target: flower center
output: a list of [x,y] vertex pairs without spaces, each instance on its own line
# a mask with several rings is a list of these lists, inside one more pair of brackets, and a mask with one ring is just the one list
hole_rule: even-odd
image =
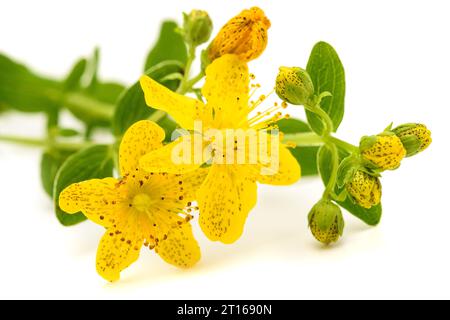
[[132,203],[133,207],[137,210],[141,212],[146,212],[150,209],[154,202],[151,197],[147,194],[143,193],[140,193],[133,197]]

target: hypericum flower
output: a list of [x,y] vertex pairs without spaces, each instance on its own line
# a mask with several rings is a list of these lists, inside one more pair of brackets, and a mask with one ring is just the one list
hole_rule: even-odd
[[308,216],[309,227],[314,237],[319,241],[325,244],[329,244],[333,242],[336,242],[343,233],[344,225],[344,220],[340,208],[335,204],[329,200],[323,199],[316,203],[311,210]]
[[401,141],[397,136],[392,134],[388,135],[366,136],[361,139],[360,146],[361,156],[368,162],[367,164],[374,169],[379,170],[393,170],[399,167],[402,159],[406,156],[406,151]]
[[260,56],[266,47],[267,43],[267,31],[270,27],[270,20],[266,17],[264,11],[257,7],[251,7],[253,8],[244,10],[238,15],[229,20],[221,29],[211,44],[208,49],[208,57],[211,62],[220,57],[226,54],[234,54],[238,55],[240,59],[247,62]]
[[279,72],[276,79],[276,92],[279,97],[283,100],[289,103],[296,105],[304,105],[310,102],[314,94],[314,86],[312,81],[308,73],[304,69],[297,67],[280,67]]
[[347,183],[346,188],[347,191],[356,203],[360,206],[368,209],[380,203],[381,197],[381,184],[378,178],[360,170],[357,170],[350,181]]
[[[259,133],[272,125],[272,123],[281,117],[279,110],[284,107],[276,105],[250,116],[265,98],[261,97],[255,102],[249,101],[249,75],[247,65],[235,55],[225,55],[211,63],[206,70],[206,81],[202,91],[207,103],[174,93],[147,76],[142,76],[140,82],[145,94],[145,98],[148,105],[167,112],[185,129],[194,131],[194,120],[201,120],[203,127],[223,132],[232,129],[252,129]],[[219,161],[224,154],[219,146],[219,141],[214,141],[212,145],[214,157],[206,179],[197,193],[197,200],[200,210],[200,224],[203,231],[209,239],[231,244],[241,236],[248,213],[256,203],[256,182],[278,185],[292,184],[300,178],[300,166],[285,145],[279,144],[273,155],[278,154],[279,168],[272,171],[270,164],[259,158],[256,164],[240,164],[234,161],[225,165]],[[143,157],[140,162],[141,167],[150,172],[169,172],[182,173],[194,170],[210,159],[179,164],[172,161],[172,153],[181,141],[177,140],[162,148]],[[268,134],[269,150],[279,142],[281,137]],[[191,140],[196,140],[195,134],[191,134]],[[254,145],[246,143],[246,149]]]
[[398,137],[399,137],[406,150],[406,157],[412,156],[426,149],[430,145],[432,141],[431,137],[431,133],[425,125],[416,123],[407,123],[399,126],[391,130]]
[[149,174],[139,168],[138,161],[142,155],[161,147],[165,135],[164,130],[151,121],[139,121],[127,130],[120,145],[119,155],[121,179],[108,178],[102,179],[94,179],[70,185],[60,194],[59,203],[62,210],[71,214],[81,211],[92,221],[106,228],[106,232],[100,242],[97,254],[97,272],[108,281],[117,281],[120,277],[120,272],[136,261],[143,245],[155,250],[166,262],[182,268],[192,267],[200,258],[200,249],[193,235],[189,221],[191,217],[190,201],[194,200],[194,193],[205,177],[204,169],[185,175],[180,175],[157,173]]

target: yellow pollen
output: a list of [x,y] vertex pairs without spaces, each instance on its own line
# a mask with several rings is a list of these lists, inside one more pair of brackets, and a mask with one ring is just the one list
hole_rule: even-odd
[[149,210],[154,203],[154,200],[148,195],[144,193],[140,193],[135,196],[134,197],[132,201],[132,206],[137,210],[141,212],[145,212],[149,211]]

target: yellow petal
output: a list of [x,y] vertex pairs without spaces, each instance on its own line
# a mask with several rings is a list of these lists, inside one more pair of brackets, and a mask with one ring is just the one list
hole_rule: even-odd
[[123,176],[127,173],[133,172],[138,166],[140,157],[156,149],[160,148],[165,137],[165,133],[163,129],[154,122],[146,120],[142,120],[132,125],[126,132],[121,141],[119,152],[119,159],[121,175]]
[[59,197],[59,205],[61,209],[67,213],[72,214],[76,213],[80,211],[89,219],[96,223],[106,227],[112,224],[112,220],[116,219],[121,210],[121,194],[115,178],[106,178],[104,179],[94,179],[72,184],[62,191]]
[[177,225],[170,229],[166,239],[159,242],[156,247],[156,251],[161,257],[166,262],[181,268],[188,268],[193,266],[200,260],[201,254],[199,246],[193,235],[191,225],[188,223],[182,223],[181,225]]
[[200,212],[200,226],[207,237],[211,240],[216,241],[218,240],[224,243],[233,243],[241,236],[248,213],[256,205],[257,192],[256,182],[249,176],[248,172],[235,165],[213,165],[210,170],[208,175],[197,194],[197,200],[199,204]]
[[181,174],[193,171],[199,168],[208,159],[203,159],[203,151],[204,143],[202,137],[199,135],[193,134],[191,135],[185,135],[159,149],[153,151],[147,154],[140,159],[140,167],[148,172]]
[[185,174],[181,176],[183,183],[184,193],[185,191],[184,197],[190,202],[196,200],[196,195],[201,186],[205,180],[208,174],[210,167],[200,168],[192,172]]
[[194,120],[201,119],[204,112],[204,105],[201,101],[178,94],[161,85],[149,77],[145,75],[140,78],[140,83],[145,95],[146,104],[151,107],[162,110],[170,114],[179,125],[183,128],[190,130],[194,129]]
[[280,145],[278,156],[274,154],[270,159],[270,163],[259,166],[256,178],[258,182],[265,184],[278,185],[288,185],[292,184],[296,182],[300,179],[301,173],[301,169],[299,164],[295,158],[286,146]]
[[238,55],[241,60],[248,61],[255,59],[263,52],[267,44],[267,31],[270,27],[270,22],[261,9],[257,7],[244,10],[238,15],[229,20],[221,29],[210,45],[208,55],[211,62],[224,54],[230,53]]
[[97,272],[104,278],[109,281],[117,281],[120,277],[120,272],[137,260],[144,240],[144,233],[141,227],[140,219],[141,219],[140,215],[136,213],[127,215],[127,219],[108,229],[102,238],[99,245],[97,253],[97,263],[96,261]]
[[233,128],[240,127],[239,122],[247,117],[248,110],[249,76],[247,64],[243,62],[235,55],[228,54],[217,59],[207,67],[205,84],[201,90],[207,101],[208,109],[214,110],[215,128]]

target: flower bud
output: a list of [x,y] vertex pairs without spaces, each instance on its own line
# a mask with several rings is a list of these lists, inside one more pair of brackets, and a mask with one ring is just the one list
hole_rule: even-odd
[[389,170],[393,170],[399,167],[401,160],[406,156],[406,151],[400,139],[395,134],[382,134],[375,136],[366,136],[361,139],[360,144],[360,150],[362,157],[366,162],[365,164],[370,168],[378,171]]
[[424,124],[410,123],[407,124],[403,124],[391,130],[393,131],[397,137],[399,137],[403,145],[406,150],[406,157],[412,156],[426,149],[431,143],[431,133]]
[[244,10],[225,24],[212,42],[208,49],[208,57],[210,62],[226,54],[234,54],[238,55],[240,59],[247,62],[256,58],[263,52],[267,44],[267,31],[271,25],[269,20],[261,9],[257,7],[251,7],[253,8]]
[[364,208],[368,209],[380,203],[381,197],[381,184],[379,178],[371,175],[367,173],[360,170],[357,170],[350,181],[346,185],[346,189],[348,193],[354,201],[360,206]]
[[312,208],[308,216],[309,226],[311,232],[316,239],[321,242],[325,244],[329,244],[333,242],[336,242],[343,233],[344,226],[344,222],[342,214],[340,208],[329,200],[322,199]]
[[314,86],[310,77],[306,70],[302,69],[298,67],[280,67],[279,72],[276,79],[276,92],[279,97],[283,100],[294,105],[304,105],[308,103],[313,98],[314,92]]
[[208,41],[211,35],[213,27],[212,21],[209,16],[207,12],[202,10],[193,10],[188,14],[184,14],[184,23],[183,28],[185,40],[193,46],[197,46]]

